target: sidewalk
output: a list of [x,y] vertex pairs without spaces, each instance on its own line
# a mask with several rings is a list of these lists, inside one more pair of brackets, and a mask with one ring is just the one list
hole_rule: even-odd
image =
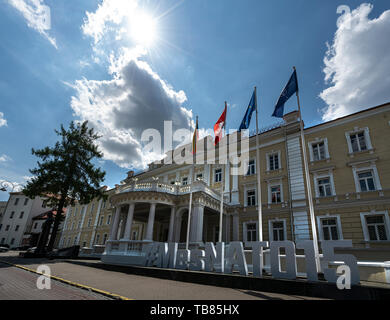
[[[16,252],[0,253],[0,260],[5,261],[9,263],[21,265],[35,270],[41,264],[47,264],[51,269],[52,275],[84,285],[113,293],[130,299],[145,300],[319,300],[318,298],[295,296],[280,294],[247,290],[242,290],[182,282],[128,274],[79,265],[61,260],[35,259],[26,259],[18,257]],[[87,261],[90,263],[94,261]]]

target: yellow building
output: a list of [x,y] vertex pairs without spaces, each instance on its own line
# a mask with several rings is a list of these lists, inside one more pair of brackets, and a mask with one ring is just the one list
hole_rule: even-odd
[[[149,164],[149,170],[135,175],[130,171],[128,177],[113,189],[108,191],[110,200],[105,204],[100,201],[94,201],[88,205],[69,208],[60,246],[77,245],[91,247],[95,244],[107,244],[106,252],[125,251],[134,246],[134,239],[140,242],[157,241],[173,241],[182,243],[186,241],[189,197],[191,187],[193,191],[192,218],[190,228],[190,243],[195,244],[211,241],[218,242],[221,182],[223,182],[224,205],[223,216],[223,241],[253,241],[258,239],[258,211],[256,163],[256,136],[251,136],[249,140],[249,158],[245,164],[245,175],[231,175],[232,163],[225,164],[211,163],[208,157],[205,164],[196,164],[193,184],[192,182],[192,164]],[[314,205],[315,219],[319,241],[352,239],[358,258],[380,260],[386,258],[390,248],[390,145],[388,140],[390,136],[390,104],[386,104],[308,128],[304,130]],[[259,134],[260,149],[261,187],[263,216],[262,229],[264,241],[287,240],[297,241],[312,238],[299,125],[298,112],[292,112],[284,116],[284,123]],[[177,154],[191,147],[187,145],[168,153]],[[200,144],[199,150],[204,150],[202,144],[213,138],[207,136]]]

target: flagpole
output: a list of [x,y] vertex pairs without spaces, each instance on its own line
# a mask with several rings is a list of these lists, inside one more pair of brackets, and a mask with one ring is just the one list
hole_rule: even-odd
[[259,231],[258,236],[259,241],[263,241],[262,222],[262,203],[261,182],[260,164],[259,139],[258,117],[257,95],[257,88],[256,86],[254,87],[255,93],[256,117],[256,167],[258,191],[257,193],[258,203],[258,227]]
[[[298,111],[300,119],[300,131],[303,156],[305,171],[306,182],[307,190],[309,205],[309,209],[311,224],[313,238],[314,248],[315,260],[317,272],[320,272],[320,259],[319,255],[318,242],[317,231],[315,221],[314,209],[310,177],[308,164],[307,159],[306,147],[304,134],[303,121],[301,111],[299,95],[299,90],[298,87],[296,92],[298,107]],[[293,68],[296,73],[295,65]]]
[[[192,207],[193,189],[195,165],[195,154],[193,144],[192,146],[192,150],[193,156],[191,177],[190,194],[189,206],[188,213],[187,231],[186,240],[186,250],[189,250],[189,238],[190,234],[191,216]],[[196,126],[198,122],[198,116],[196,119]],[[197,129],[195,126],[194,134]],[[196,138],[195,136],[193,139]],[[193,140],[192,145],[194,142]]]
[[[222,177],[221,178],[221,187],[220,206],[220,211],[219,230],[219,242],[222,242],[222,238],[223,220],[223,204],[224,196],[223,192],[224,186],[224,180],[225,172],[221,173]],[[227,103],[225,100],[225,110],[226,108],[225,119],[223,128],[224,132],[226,127],[227,111]],[[219,149],[219,159],[221,159],[221,149]],[[228,150],[226,150],[227,154],[227,161],[229,161],[228,152]],[[228,149],[228,140],[226,145],[227,147]],[[224,172],[225,171],[227,167],[225,164],[225,168]]]

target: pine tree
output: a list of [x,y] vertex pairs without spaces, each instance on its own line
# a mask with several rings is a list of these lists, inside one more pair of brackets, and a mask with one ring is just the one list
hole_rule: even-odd
[[[93,128],[88,128],[88,122],[86,121],[81,124],[76,124],[72,121],[70,124],[69,130],[65,130],[62,124],[60,131],[55,130],[56,134],[60,137],[60,141],[57,141],[54,147],[48,147],[38,150],[32,149],[32,154],[40,158],[43,161],[37,161],[37,168],[29,170],[33,176],[22,192],[31,199],[37,196],[43,197],[45,205],[56,209],[57,213],[55,218],[51,235],[47,249],[48,252],[52,251],[60,222],[61,222],[63,209],[70,205],[74,205],[76,201],[81,204],[86,204],[95,198],[107,198],[100,185],[104,180],[105,174],[100,168],[96,168],[92,162],[93,158],[102,158],[103,154],[99,151],[95,141],[101,137],[94,133]],[[37,252],[43,248],[37,248]]]

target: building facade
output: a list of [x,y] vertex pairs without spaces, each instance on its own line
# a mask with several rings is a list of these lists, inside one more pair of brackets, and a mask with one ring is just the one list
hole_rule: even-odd
[[[190,244],[218,241],[219,227],[220,197],[223,188],[223,241],[256,241],[261,226],[264,241],[313,239],[308,207],[302,147],[306,148],[314,205],[315,220],[319,241],[351,239],[364,259],[370,259],[368,252],[376,252],[375,259],[385,259],[390,249],[390,146],[388,140],[390,133],[390,104],[386,104],[305,129],[305,146],[301,145],[298,112],[285,114],[284,123],[259,135],[262,207],[262,226],[258,225],[258,200],[256,166],[256,136],[251,136],[249,140],[249,157],[245,164],[245,175],[231,175],[232,163],[218,164],[218,151],[215,163],[196,164],[193,176],[191,164],[151,164],[148,170],[136,175],[130,172],[127,178],[109,192],[109,200],[102,209],[102,201],[96,201],[86,206],[76,206],[67,217],[62,246],[77,244],[88,246],[95,244],[106,244],[106,254],[126,252],[134,248],[134,242],[171,241],[182,243],[186,242],[190,187],[193,192],[193,203],[190,228]],[[178,153],[192,146],[188,145],[172,151]]]
[[0,227],[0,245],[5,244],[9,245],[12,248],[20,247],[27,244],[23,239],[28,236],[26,232],[29,228],[32,222],[32,218],[48,210],[44,205],[42,199],[38,197],[34,199],[30,199],[21,192],[11,192],[3,217]]
[[[62,248],[77,245],[81,247],[87,247],[91,248],[95,245],[104,245],[108,239],[110,228],[112,224],[112,220],[113,212],[109,200],[95,199],[87,205],[76,204],[76,205],[67,207],[67,214],[64,225],[59,246]],[[108,197],[114,193],[114,189],[108,191],[105,187],[105,191]]]

